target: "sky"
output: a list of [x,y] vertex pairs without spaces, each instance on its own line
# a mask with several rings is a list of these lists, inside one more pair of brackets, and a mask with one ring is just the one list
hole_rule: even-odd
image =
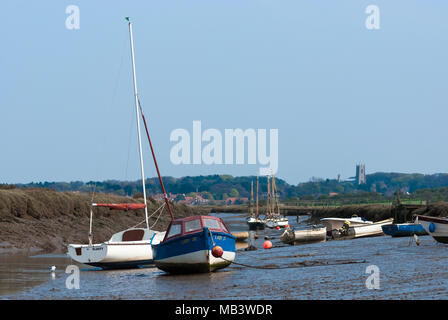
[[[413,1],[359,0],[275,0],[66,1],[20,1],[4,0],[0,12],[0,183],[23,183],[44,181],[137,180],[140,174],[128,26],[124,18],[128,15],[133,23],[136,68],[139,96],[146,116],[162,175],[178,177],[190,175],[226,174],[241,176],[258,174],[261,163],[248,164],[247,156],[243,164],[174,164],[170,155],[175,142],[169,140],[173,131],[181,128],[193,135],[193,121],[201,121],[202,130],[215,129],[224,136],[225,129],[278,129],[278,176],[293,185],[313,178],[354,177],[356,164],[365,162],[367,174],[380,171],[385,172],[431,173],[448,172],[447,126],[448,58],[448,2],[440,0]],[[379,29],[366,29],[366,7],[374,4],[379,10]],[[143,139],[145,177],[156,175],[147,140]],[[66,21],[70,15],[65,9],[72,4],[79,8],[79,29],[67,29]]]

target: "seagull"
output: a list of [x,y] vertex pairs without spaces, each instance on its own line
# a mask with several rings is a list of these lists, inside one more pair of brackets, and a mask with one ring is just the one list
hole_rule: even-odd
[[51,272],[55,272],[56,268],[56,266],[52,265],[54,266],[50,266],[49,269]]

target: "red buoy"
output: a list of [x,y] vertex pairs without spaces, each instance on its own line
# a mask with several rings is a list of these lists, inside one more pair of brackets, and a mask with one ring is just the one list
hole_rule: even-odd
[[281,228],[278,226],[275,228],[278,230]]
[[288,224],[284,227],[289,228],[290,228],[290,225]]
[[272,242],[268,240],[263,243],[263,247],[264,249],[268,249],[272,248]]
[[214,246],[212,250],[212,254],[215,258],[219,258],[222,257],[223,253],[223,249],[219,246]]

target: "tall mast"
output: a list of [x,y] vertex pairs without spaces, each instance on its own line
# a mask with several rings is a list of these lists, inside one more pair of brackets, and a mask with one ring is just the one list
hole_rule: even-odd
[[267,211],[269,214],[269,218],[272,218],[271,207],[271,194],[270,185],[269,176],[267,176],[268,193],[267,205],[268,209]]
[[253,186],[253,180],[251,183],[251,195],[250,210],[251,217],[253,217],[253,212],[254,214],[253,207],[253,201],[254,203],[253,199],[254,201],[253,197],[254,199]]
[[258,219],[259,215],[258,200],[259,200],[258,196],[259,198],[259,179],[257,175],[257,185],[256,200],[256,218]]
[[274,174],[272,173],[273,192],[275,196],[275,203],[277,207],[277,215],[280,216],[280,209],[279,205],[278,198],[277,188],[275,182]]
[[135,66],[134,51],[133,41],[132,24],[129,20],[129,18],[126,18],[127,22],[128,20],[130,39],[131,53],[132,63],[133,77],[134,91],[135,103],[137,123],[139,150],[141,173],[143,192],[144,201],[145,207],[145,215],[146,225],[148,229],[149,227],[148,214],[146,194],[144,169],[143,162],[142,147],[141,143],[140,122],[140,118],[138,102],[138,96],[136,76]]
[[275,216],[274,205],[274,186],[272,178],[271,181],[271,212],[273,216]]

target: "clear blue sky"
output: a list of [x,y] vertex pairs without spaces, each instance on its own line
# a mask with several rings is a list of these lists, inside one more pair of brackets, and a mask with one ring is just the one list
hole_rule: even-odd
[[[275,128],[279,130],[279,177],[291,183],[306,181],[312,176],[331,178],[353,176],[357,162],[365,162],[367,173],[383,171],[432,173],[448,171],[448,106],[447,102],[448,86],[448,2],[431,0],[361,1],[238,0],[148,1],[2,1],[0,12],[0,89],[0,183],[24,183],[34,181],[57,181],[121,179],[139,179],[128,31],[124,16],[130,16],[134,23],[137,75],[141,101],[150,123],[150,128],[163,175],[179,176],[221,173],[236,175],[255,175],[260,165],[173,165],[170,160],[170,132],[178,127],[192,131],[192,120],[201,120],[203,128],[215,128],[223,132],[227,128]],[[67,30],[65,8],[71,3],[80,7],[80,30]],[[375,3],[380,9],[380,30],[367,30],[365,7]],[[146,176],[156,175],[144,140]]]

